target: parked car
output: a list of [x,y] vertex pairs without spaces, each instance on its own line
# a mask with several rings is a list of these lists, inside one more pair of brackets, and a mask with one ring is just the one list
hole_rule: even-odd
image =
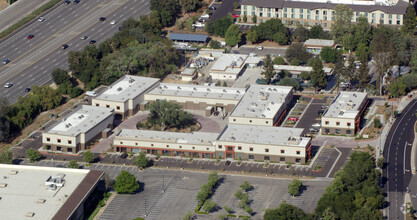
[[125,151],[121,154],[120,158],[121,156],[122,159],[127,158],[128,155],[126,151]]
[[5,83],[4,87],[7,88],[9,88],[13,86],[13,83],[9,82]]
[[201,18],[209,18],[211,16],[208,14],[204,14],[199,17]]
[[35,36],[33,34],[29,34],[31,35],[28,35],[27,39],[31,39]]
[[314,128],[320,128],[321,126],[321,124],[317,123],[316,123],[311,126]]
[[205,24],[197,22],[198,23],[191,25],[194,27],[196,27],[201,28],[205,26]]
[[290,117],[286,120],[290,121],[294,121],[294,122],[298,121],[298,118],[296,117]]
[[232,17],[237,18],[239,18],[239,15],[232,15]]
[[1,62],[5,65],[7,64],[11,61],[9,59],[5,59]]
[[45,18],[43,17],[41,17],[37,20],[40,22],[46,21],[45,20]]
[[211,10],[216,10],[216,7],[214,6],[209,6],[208,9]]

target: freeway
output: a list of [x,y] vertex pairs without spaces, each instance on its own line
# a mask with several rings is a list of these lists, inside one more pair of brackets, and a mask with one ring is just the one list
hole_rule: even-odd
[[404,219],[403,205],[404,201],[404,195],[410,182],[412,175],[410,171],[411,169],[411,163],[410,159],[411,153],[411,148],[414,138],[414,125],[416,121],[417,104],[417,100],[412,100],[397,118],[388,134],[384,149],[384,158],[386,158],[386,165],[383,171],[383,176],[387,183],[384,186],[384,190],[387,194],[389,203],[388,210],[388,219]]
[[[62,4],[44,16],[46,21],[40,22],[33,22],[28,26],[11,36],[0,42],[0,57],[1,61],[6,58],[12,62],[0,67],[0,97],[5,97],[12,103],[16,102],[20,96],[26,95],[25,88],[29,88],[35,85],[43,85],[51,83],[51,73],[54,69],[59,68],[68,69],[68,60],[67,55],[70,50],[81,50],[88,45],[90,40],[94,40],[99,43],[109,38],[117,31],[122,21],[130,17],[138,19],[140,15],[145,15],[150,12],[149,5],[149,0],[81,0],[80,4]],[[12,82],[14,85],[10,88],[4,88],[3,85],[7,82]],[[69,47],[63,51],[60,47],[66,43]],[[27,39],[28,34],[33,34],[35,38]],[[106,21],[99,21],[99,17],[106,17]],[[85,41],[80,38],[84,35],[89,36]],[[115,19],[118,23],[114,25],[109,23]]]

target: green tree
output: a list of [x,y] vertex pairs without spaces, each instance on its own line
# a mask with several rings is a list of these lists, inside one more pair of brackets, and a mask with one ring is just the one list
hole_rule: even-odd
[[233,17],[229,15],[222,18],[218,19],[214,22],[209,21],[206,25],[206,31],[211,35],[223,37],[225,37],[227,31],[230,26],[234,23],[233,21]]
[[282,23],[280,19],[270,19],[265,22],[259,24],[259,25],[255,26],[255,25],[250,28],[251,32],[253,29],[257,34],[259,38],[259,40],[263,41],[267,40],[274,41],[282,45],[287,44],[290,40],[290,35],[288,30],[286,26]]
[[300,64],[300,60],[297,58],[293,58],[290,63],[290,65],[295,66],[299,66]]
[[221,47],[221,45],[219,41],[215,40],[211,40],[209,44],[210,47],[214,49],[220,49]]
[[302,25],[298,24],[296,29],[295,30],[293,34],[293,36],[297,42],[303,42],[307,40],[308,38],[309,40],[309,30]]
[[83,156],[83,160],[88,163],[91,164],[94,160],[94,154],[89,150],[88,150],[84,152]]
[[248,183],[250,182],[244,181],[240,186],[240,188],[246,192],[252,189],[252,186]]
[[148,158],[147,160],[145,152],[141,151],[138,157],[135,158],[135,165],[141,168],[143,168],[147,167],[148,163]]
[[352,49],[357,48],[359,44],[361,44],[367,46],[370,44],[372,37],[372,29],[369,23],[368,22],[368,18],[364,16],[360,16],[358,19],[358,21],[353,27],[353,34],[352,45],[353,43]]
[[76,160],[71,160],[68,165],[67,167],[70,168],[76,169],[80,168],[80,167]]
[[246,36],[246,39],[251,42],[254,43],[258,42],[259,38],[259,37],[255,29],[249,29],[249,30]]
[[295,219],[304,220],[315,219],[310,215],[306,213],[301,209],[297,207],[287,203],[283,202],[277,208],[273,209],[266,209],[264,215],[264,220],[278,220]]
[[285,61],[284,58],[283,58],[280,56],[276,57],[274,59],[274,65],[285,65]]
[[160,18],[160,21],[163,27],[166,27],[174,24],[175,20],[179,13],[181,8],[180,4],[178,0],[151,0],[150,3],[150,9],[153,11],[158,13]]
[[193,220],[194,216],[192,212],[190,211],[181,219],[184,220]]
[[416,17],[416,12],[413,4],[409,4],[406,10],[406,12],[404,16],[404,23],[401,28],[402,32],[408,35],[414,35],[416,31],[417,22]]
[[361,60],[361,62],[359,68],[357,72],[357,78],[359,82],[359,87],[364,88],[368,87],[368,82],[369,84],[370,78],[369,71],[368,62],[366,58],[362,57]]
[[295,58],[299,59],[301,62],[302,63],[307,63],[307,60],[312,56],[306,50],[306,49],[303,45],[303,44],[297,42],[291,44],[286,51],[286,56],[287,60],[291,60]]
[[6,141],[10,136],[11,128],[10,130],[11,126],[10,120],[8,116],[11,109],[11,108],[6,98],[5,97],[1,97],[0,100],[0,142]]
[[239,26],[235,24],[232,24],[227,30],[225,37],[226,44],[233,47],[233,46],[238,45],[241,41],[241,34],[239,28]]
[[182,10],[188,13],[189,12],[196,11],[200,6],[200,1],[198,0],[180,0],[180,4],[182,8]]
[[251,19],[252,23],[255,23],[256,25],[257,21],[257,16],[255,15],[253,15]]
[[395,98],[398,97],[402,96],[406,94],[406,86],[401,80],[397,80],[397,81],[391,84],[390,91],[390,95]]
[[404,74],[400,79],[409,91],[413,90],[413,89],[417,88],[417,74],[412,73],[410,74]]
[[70,77],[67,71],[59,68],[58,68],[54,70],[53,70],[52,74],[52,78],[54,82],[58,85],[68,83],[70,83]]
[[290,77],[286,77],[282,79],[281,79],[278,84],[278,85],[285,86],[292,86],[295,90],[299,90],[300,89],[300,85],[299,84],[296,80],[295,78]]
[[231,214],[233,211],[233,209],[228,206],[224,206],[224,210],[228,213]]
[[310,73],[306,71],[304,71],[300,73],[300,78],[304,80],[309,80],[310,78]]
[[239,7],[239,3],[235,2],[233,2],[233,5],[234,9],[238,9]]
[[40,153],[36,150],[32,148],[28,148],[30,149],[26,150],[26,155],[29,159],[31,163],[35,163],[33,162],[40,160],[42,157]]
[[135,176],[132,174],[128,172],[123,170],[116,178],[116,180],[114,186],[115,191],[119,194],[131,194],[139,190],[140,188],[140,186]]
[[293,179],[293,180],[288,186],[288,193],[293,196],[298,196],[300,193],[300,191],[302,187],[303,186],[301,181],[297,179]]
[[6,149],[2,151],[0,155],[0,163],[3,164],[12,164],[13,162],[13,152],[12,152],[7,149]]
[[218,205],[210,199],[207,199],[204,204],[202,208],[204,211],[209,213],[210,212]]
[[321,25],[317,24],[313,26],[312,26],[309,33],[309,38],[314,39],[324,39],[324,31]]
[[353,54],[350,54],[347,61],[348,65],[344,68],[343,69],[342,75],[344,80],[345,81],[350,83],[354,81],[356,77],[355,74],[356,71],[355,58]]
[[367,61],[369,57],[369,47],[362,43],[359,43],[356,48],[355,53],[355,57],[356,57],[360,60],[365,60]]
[[377,166],[382,169],[384,166],[384,158],[385,157],[382,156],[378,157],[377,162]]
[[245,14],[243,17],[243,22],[246,23],[247,21],[247,16]]
[[270,54],[267,54],[263,61],[263,65],[262,63],[263,68],[263,72],[260,74],[265,76],[264,77],[267,83],[269,84],[271,80],[271,79],[275,74],[274,68],[273,66],[273,62],[271,58]]
[[323,88],[324,88],[327,83],[326,75],[323,69],[323,66],[321,61],[319,57],[316,57],[314,61],[313,68],[314,69],[310,72],[310,76],[312,81],[312,86],[316,88],[316,89]]
[[339,58],[340,55],[341,57],[341,52],[335,48],[325,47],[321,50],[320,55],[321,59],[324,61],[328,63],[335,63]]
[[335,8],[335,21],[331,28],[331,31],[336,43],[342,43],[343,41],[343,37],[346,37],[352,30],[352,25],[351,21],[353,16],[353,10],[346,5],[344,4],[338,4]]
[[148,108],[150,112],[147,119],[153,125],[157,125],[161,126],[161,130],[165,130],[167,128],[172,128],[174,127],[179,129],[187,127],[196,124],[191,114],[183,110],[179,104],[169,102],[165,100],[159,100],[161,101],[156,101],[149,104]]

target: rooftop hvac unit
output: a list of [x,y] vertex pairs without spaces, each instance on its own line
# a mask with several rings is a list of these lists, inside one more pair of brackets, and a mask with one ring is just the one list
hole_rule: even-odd
[[133,83],[135,80],[131,78],[129,79],[129,83]]
[[28,217],[32,217],[36,214],[33,212],[27,212],[25,216]]
[[15,175],[19,172],[16,170],[12,170],[8,173],[11,175]]
[[37,203],[43,204],[43,202],[44,204],[46,200],[42,198],[39,198],[37,201]]
[[0,188],[6,188],[7,187],[7,183],[0,183]]
[[123,89],[124,88],[120,87],[116,90],[119,92],[123,90]]

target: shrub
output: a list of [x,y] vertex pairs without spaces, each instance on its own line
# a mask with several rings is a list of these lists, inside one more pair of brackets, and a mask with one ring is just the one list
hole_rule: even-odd
[[373,121],[374,127],[375,128],[381,128],[381,126],[382,126],[380,121],[379,118],[375,117]]

